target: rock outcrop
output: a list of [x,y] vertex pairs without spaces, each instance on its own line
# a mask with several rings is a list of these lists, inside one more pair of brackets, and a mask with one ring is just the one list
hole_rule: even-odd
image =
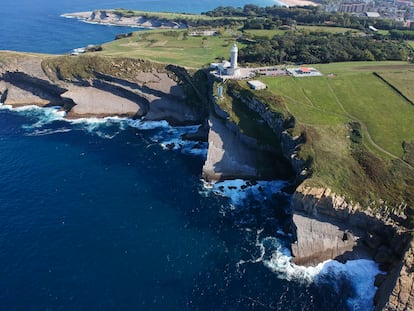
[[296,241],[291,246],[293,258],[293,262],[298,265],[310,265],[315,266],[322,262],[330,259],[337,258],[345,253],[353,251],[357,246],[360,233],[352,232],[347,228],[345,228],[339,224],[334,224],[329,218],[325,221],[321,218],[313,218],[308,215],[304,216],[294,212],[293,221],[295,228],[293,231],[296,235]]
[[[224,179],[239,178],[256,178],[258,174],[257,169],[257,149],[250,146],[240,138],[240,132],[230,130],[226,125],[226,121],[213,116],[209,117],[209,127],[208,142],[209,144],[207,158],[203,167],[203,177],[208,180],[212,181],[216,181]],[[253,141],[251,145],[255,145]]]
[[[209,120],[209,124],[210,128],[208,138],[209,147],[206,161],[203,167],[203,177],[210,181],[214,181],[237,178],[252,179],[286,178],[291,178],[294,173],[290,168],[289,163],[283,156],[280,149],[266,144],[260,145],[256,139],[242,133],[240,127],[231,121],[227,112],[221,109],[215,98],[211,97],[211,108]],[[276,134],[277,131],[281,131],[283,127],[283,120],[281,117],[272,119],[269,114],[267,119],[274,128],[270,127],[275,133],[275,141],[277,142],[281,133]],[[256,110],[265,112],[265,109],[261,110],[259,109],[265,106],[260,102],[256,106],[261,107]],[[248,105],[251,110],[258,112]]]
[[[412,310],[414,299],[414,276],[413,272],[414,254],[413,247],[409,245],[412,238],[410,233],[396,223],[393,219],[403,217],[403,215],[392,215],[376,212],[368,208],[364,209],[357,203],[347,202],[345,197],[333,193],[330,189],[310,187],[300,185],[292,197],[292,205],[295,214],[293,218],[295,226],[299,228],[296,232],[297,246],[293,243],[292,250],[295,256],[294,261],[303,264],[315,264],[318,258],[322,261],[329,258],[329,253],[333,254],[331,259],[336,258],[343,260],[355,258],[362,258],[367,255],[371,256],[387,274],[378,278],[376,285],[378,289],[375,299],[376,310]],[[337,239],[342,235],[341,231],[347,234],[352,233],[351,238],[355,245],[344,245]],[[332,224],[338,224],[339,231],[329,229]],[[301,215],[305,215],[307,220],[303,220]],[[321,238],[326,241],[318,242]]]
[[296,183],[298,184],[309,175],[309,169],[305,160],[301,159],[298,155],[301,146],[305,141],[304,137],[298,136],[293,137],[287,130],[290,128],[294,127],[295,120],[292,116],[288,117],[285,117],[279,113],[270,110],[268,106],[257,98],[255,97],[245,97],[233,90],[230,90],[231,95],[238,99],[250,109],[259,114],[262,119],[272,130],[276,137],[280,142],[281,149],[284,156],[289,162],[295,173],[297,178]]
[[[412,242],[402,261],[391,273],[391,277],[384,281],[383,287],[379,289],[376,296],[377,304],[375,311],[381,311],[379,310],[390,311],[400,310],[405,311],[414,310],[414,274],[413,276],[414,268],[414,246]],[[390,291],[392,293],[387,300]]]
[[[113,76],[104,72],[92,72],[88,78],[81,78],[77,72],[64,74],[60,71],[58,59],[53,65],[43,64],[37,56],[31,63],[23,58],[24,66],[10,62],[0,65],[0,98],[2,103],[14,106],[28,105],[49,106],[62,106],[71,118],[96,116],[100,117],[111,116],[144,117],[149,120],[166,120],[173,124],[179,125],[186,124],[201,124],[202,120],[198,109],[189,103],[185,89],[186,82],[181,81],[174,73],[158,65],[154,68],[140,60],[130,61],[112,59],[113,66],[120,67],[119,72],[124,70],[126,78]],[[112,67],[103,61],[99,64],[99,58],[88,59],[83,56],[79,61],[78,66],[85,66],[85,70],[90,70],[89,65],[101,66],[103,70]],[[72,62],[76,63],[77,57],[70,58],[60,58],[66,68],[72,68]],[[131,74],[131,64],[137,66],[137,71]],[[28,60],[33,57],[27,56]],[[39,70],[43,74],[38,74]]]
[[63,16],[71,18],[76,18],[87,22],[94,23],[111,25],[126,26],[138,27],[147,28],[159,28],[176,29],[180,29],[187,28],[187,25],[185,23],[181,23],[170,20],[152,17],[148,17],[144,15],[124,15],[119,12],[115,10],[95,10],[91,12],[84,12],[72,13],[64,14]]

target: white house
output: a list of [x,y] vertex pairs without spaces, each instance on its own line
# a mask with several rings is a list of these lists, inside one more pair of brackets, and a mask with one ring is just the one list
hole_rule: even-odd
[[256,80],[252,80],[247,82],[250,88],[254,90],[261,90],[266,89],[267,85],[263,83],[260,81]]

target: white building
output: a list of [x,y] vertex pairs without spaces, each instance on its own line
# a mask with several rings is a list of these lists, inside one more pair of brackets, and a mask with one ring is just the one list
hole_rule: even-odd
[[267,85],[263,83],[260,81],[256,80],[252,80],[247,82],[250,88],[254,90],[261,90],[266,89]]
[[238,62],[237,64],[238,58],[238,48],[236,44],[235,43],[231,50],[231,57],[230,66],[227,70],[227,74],[229,75],[233,75],[236,73],[238,66]]
[[231,50],[231,53],[230,62],[225,60],[223,62],[219,63],[213,63],[212,62],[211,67],[217,69],[217,74],[221,76],[238,77],[240,74],[240,69],[238,66],[238,48],[236,44],[234,44]]

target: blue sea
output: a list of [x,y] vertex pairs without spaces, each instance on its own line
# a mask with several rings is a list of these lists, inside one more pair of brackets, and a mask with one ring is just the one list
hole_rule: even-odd
[[[368,260],[351,261],[346,264],[327,262],[316,267],[299,267],[290,263],[289,238],[281,229],[287,217],[283,211],[290,205],[290,196],[282,191],[287,181],[256,181],[234,180],[207,186],[201,179],[201,170],[208,146],[180,139],[183,133],[196,131],[197,127],[172,127],[166,122],[143,122],[118,118],[66,120],[63,113],[54,108],[27,107],[15,109],[0,103],[0,310],[300,310],[373,310],[372,299],[375,293],[374,278],[379,271],[376,264]],[[81,46],[112,40],[116,34],[127,32],[131,28],[92,25],[59,16],[64,13],[116,7],[155,11],[202,12],[220,5],[241,6],[249,2],[269,6],[273,1],[188,1],[184,0],[99,1],[2,0],[3,17],[0,21],[0,49],[50,53],[64,53]]]

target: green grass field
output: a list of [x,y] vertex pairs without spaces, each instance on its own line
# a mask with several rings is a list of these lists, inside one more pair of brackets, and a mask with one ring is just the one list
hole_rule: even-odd
[[413,86],[414,76],[414,70],[408,70],[404,71],[400,71],[380,72],[380,76],[393,86],[399,90],[402,94],[408,98],[413,102],[414,102],[414,90]]
[[270,30],[252,29],[248,29],[250,30],[245,30],[243,31],[246,35],[256,37],[261,37],[270,39],[274,37],[275,35],[279,35],[283,34],[286,30],[282,30],[278,29]]
[[302,30],[306,30],[310,32],[319,32],[338,33],[342,33],[349,32],[361,34],[364,33],[360,31],[355,29],[349,28],[339,27],[319,26],[313,26],[299,25],[295,27],[297,28],[295,29]]
[[[343,123],[347,120],[353,120],[358,121],[366,126],[367,136],[369,135],[374,143],[367,141],[366,143],[370,150],[374,149],[378,155],[385,156],[383,149],[394,156],[401,158],[403,153],[402,141],[414,139],[414,106],[411,105],[379,78],[373,75],[373,71],[382,70],[389,78],[394,77],[395,85],[405,90],[414,98],[414,94],[411,87],[414,83],[414,73],[407,68],[414,70],[414,65],[409,65],[405,63],[393,62],[380,63],[339,63],[315,66],[325,73],[332,73],[322,77],[304,78],[283,77],[275,78],[262,78],[263,82],[267,84],[270,90],[284,97],[292,114],[302,123],[314,126],[325,125],[333,125]],[[406,68],[404,73],[394,73],[395,68]],[[376,143],[381,149],[375,148]]]
[[[414,94],[411,86],[414,85],[414,65],[403,62],[356,62],[314,65],[325,75],[321,77],[306,77],[302,78],[286,77],[261,77],[260,80],[267,84],[268,88],[272,93],[282,96],[289,111],[296,118],[296,129],[306,133],[307,141],[301,152],[302,158],[312,157],[313,176],[307,182],[313,185],[326,186],[340,193],[344,193],[355,200],[366,203],[379,197],[386,197],[396,201],[408,199],[401,193],[409,193],[412,189],[413,168],[402,162],[403,154],[403,141],[414,141],[414,106],[385,82],[372,73],[376,72],[410,98],[414,98]],[[374,156],[365,153],[359,160],[352,155],[348,124],[356,121],[362,125],[363,147]],[[405,176],[411,176],[404,180]]]
[[[305,30],[311,32],[317,32],[340,33],[344,33],[349,31],[354,33],[358,33],[362,34],[362,32],[361,31],[349,28],[338,27],[320,26],[307,26],[299,25],[295,27],[298,30]],[[272,38],[276,35],[280,35],[289,30],[285,30],[278,29],[268,30],[264,30],[260,29],[256,30],[252,29],[253,30],[244,30],[244,33],[248,35],[253,36],[267,38],[271,39]]]
[[242,17],[211,17],[206,15],[196,14],[184,13],[162,12],[151,12],[135,10],[119,9],[114,9],[113,11],[127,17],[142,16],[149,17],[154,17],[169,20],[191,20],[218,20],[226,18],[226,19],[239,20],[246,19]]
[[[170,63],[190,68],[199,68],[212,62],[216,61],[219,57],[229,58],[230,50],[236,39],[231,34],[227,35],[200,37],[187,36],[185,30],[177,31],[166,30],[164,31],[145,31],[137,32],[131,37],[125,38],[107,43],[103,45],[103,52],[99,52],[103,55],[115,57],[123,57],[142,58],[157,62]],[[239,47],[243,47],[243,44],[238,43]]]

